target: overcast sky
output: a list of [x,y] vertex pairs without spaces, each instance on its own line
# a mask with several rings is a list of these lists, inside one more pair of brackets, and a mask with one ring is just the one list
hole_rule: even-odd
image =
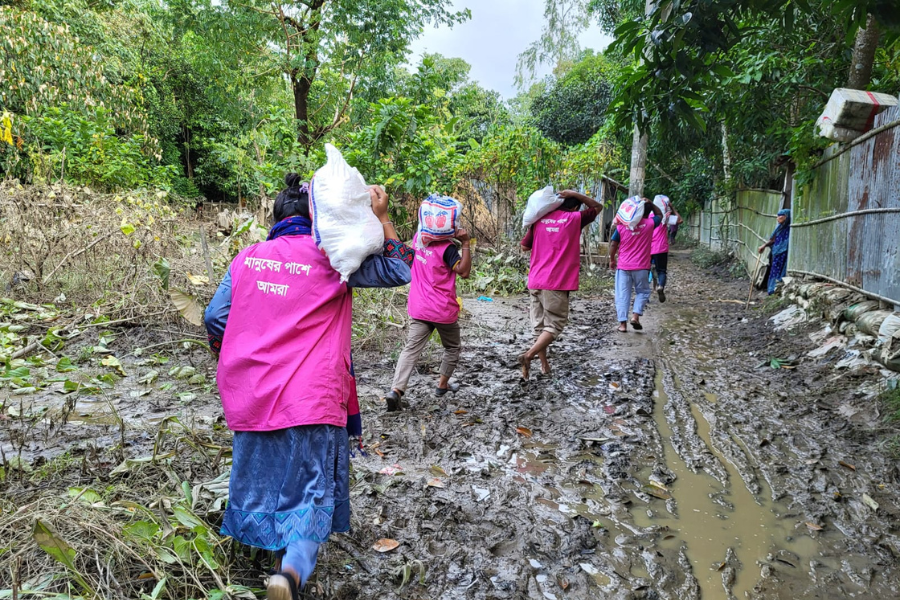
[[[544,0],[453,0],[454,10],[471,9],[472,19],[454,27],[428,28],[419,39],[412,43],[410,62],[416,65],[424,52],[438,53],[448,57],[459,57],[472,65],[471,78],[486,88],[496,90],[507,100],[518,94],[514,82],[517,57],[531,43],[540,37],[543,22]],[[582,47],[603,50],[613,40],[594,25],[580,36]],[[540,76],[550,72],[550,67],[546,66]]]

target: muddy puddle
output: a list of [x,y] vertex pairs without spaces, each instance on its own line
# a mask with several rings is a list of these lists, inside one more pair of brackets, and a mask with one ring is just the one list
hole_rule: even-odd
[[[728,479],[725,485],[704,471],[693,471],[672,445],[673,432],[667,420],[665,407],[669,400],[665,384],[675,385],[674,378],[666,378],[665,365],[660,365],[655,376],[654,405],[654,420],[663,442],[666,467],[676,478],[669,486],[658,485],[658,496],[673,499],[664,510],[643,510],[638,507],[633,511],[635,523],[643,527],[664,526],[669,530],[660,543],[661,547],[676,548],[684,544],[703,598],[717,598],[728,592],[739,598],[746,598],[759,579],[759,562],[764,561],[773,548],[782,545],[801,563],[791,566],[800,567],[818,554],[818,542],[806,536],[797,536],[793,525],[778,517],[779,507],[773,506],[768,488],[763,485],[759,495],[752,494],[730,461],[717,450],[710,437],[710,426],[699,407],[692,403],[691,410],[697,434],[723,466]],[[716,395],[708,392],[704,395],[707,402],[716,403]]]

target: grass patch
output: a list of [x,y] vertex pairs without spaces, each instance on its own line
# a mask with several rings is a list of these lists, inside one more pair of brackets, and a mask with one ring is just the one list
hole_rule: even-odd
[[887,423],[896,423],[900,422],[900,386],[898,386],[898,380],[891,380],[883,391],[879,395],[877,399],[881,405],[885,416],[884,418]]
[[691,261],[696,265],[702,268],[710,268],[728,263],[732,258],[729,252],[721,251],[715,251],[703,246],[699,246],[691,253]]

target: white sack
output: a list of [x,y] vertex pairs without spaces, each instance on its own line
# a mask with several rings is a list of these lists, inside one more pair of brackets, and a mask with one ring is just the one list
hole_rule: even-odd
[[368,256],[382,252],[384,241],[383,226],[373,212],[371,206],[371,197],[367,185],[358,170],[350,166],[334,146],[325,144],[327,163],[316,172],[311,184],[311,194],[310,210],[313,222],[313,231],[317,247],[325,252],[333,268],[340,273],[342,282],[346,282]]
[[529,197],[523,217],[523,228],[527,228],[526,229],[538,221],[544,216],[558,209],[563,204],[563,199],[556,195],[552,186],[548,186],[535,192]]
[[616,214],[615,220],[624,225],[629,229],[633,231],[639,224],[643,220],[645,211],[643,199],[639,196],[634,196],[628,198],[621,203]]

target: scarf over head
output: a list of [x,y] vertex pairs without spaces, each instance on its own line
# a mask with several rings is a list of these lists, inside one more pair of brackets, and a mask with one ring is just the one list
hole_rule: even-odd
[[791,209],[781,209],[776,216],[786,216],[785,223],[779,223],[773,232],[771,238],[773,241],[772,250],[772,254],[780,254],[788,251],[791,219]]

